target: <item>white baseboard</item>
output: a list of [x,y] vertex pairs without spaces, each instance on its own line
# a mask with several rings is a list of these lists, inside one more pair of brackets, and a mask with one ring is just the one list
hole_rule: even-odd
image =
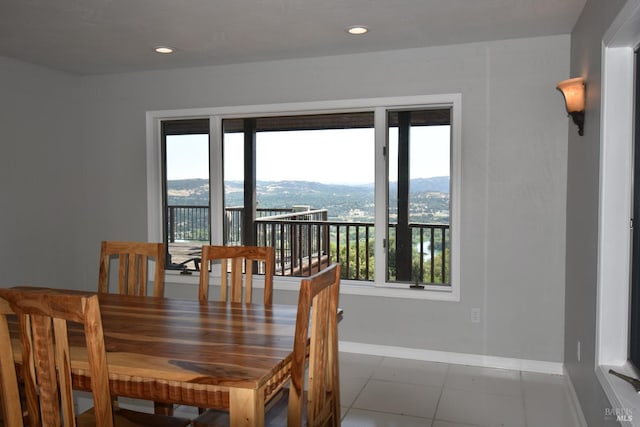
[[565,375],[563,363],[511,358],[473,354],[440,351],[391,346],[380,345],[343,341],[339,341],[339,350],[342,352],[353,353],[428,361],[494,368],[495,368],[560,375]]

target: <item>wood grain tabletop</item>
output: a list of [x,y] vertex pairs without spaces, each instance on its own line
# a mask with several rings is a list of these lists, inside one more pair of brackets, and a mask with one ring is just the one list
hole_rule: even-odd
[[[285,383],[289,376],[295,328],[296,307],[283,305],[241,304],[107,294],[100,294],[99,298],[104,330],[111,390],[111,394],[164,402],[216,408],[229,408],[229,392],[237,390],[260,395],[257,404],[270,397]],[[69,328],[74,388],[90,390],[90,380],[82,329]],[[16,341],[14,348],[19,359],[19,348]]]

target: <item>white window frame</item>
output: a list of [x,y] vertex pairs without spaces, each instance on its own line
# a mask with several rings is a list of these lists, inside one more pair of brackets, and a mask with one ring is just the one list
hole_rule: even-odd
[[597,316],[595,371],[598,379],[613,407],[632,411],[634,421],[621,423],[625,425],[640,425],[640,403],[637,399],[637,395],[630,386],[608,373],[609,368],[634,376],[633,368],[628,361],[631,243],[630,224],[632,208],[634,94],[634,48],[640,44],[640,30],[636,24],[640,19],[640,0],[629,0],[620,12],[603,38],[602,59],[602,121],[600,141],[600,184]]
[[[387,144],[386,114],[389,109],[412,109],[451,107],[451,191],[450,195],[451,213],[450,219],[451,239],[451,285],[445,289],[440,286],[427,286],[422,290],[408,289],[408,285],[386,282],[386,267],[383,255],[375,258],[375,276],[373,284],[347,280],[342,282],[341,293],[346,294],[449,301],[460,301],[460,275],[461,149],[461,94],[432,95],[291,103],[176,110],[148,111],[146,115],[148,237],[150,241],[162,241],[162,188],[161,157],[161,121],[194,118],[210,118],[210,164],[211,212],[220,212],[223,191],[221,123],[223,119],[259,116],[301,115],[346,112],[373,111],[376,124],[375,133],[375,187],[375,253],[386,253],[382,243],[386,237],[386,161],[381,154]],[[223,240],[222,231],[222,220],[220,215],[211,215],[212,244],[221,244]],[[166,272],[168,282],[196,282],[197,278],[181,276],[175,272]],[[298,282],[299,278],[276,277],[275,289],[292,289],[287,283]]]

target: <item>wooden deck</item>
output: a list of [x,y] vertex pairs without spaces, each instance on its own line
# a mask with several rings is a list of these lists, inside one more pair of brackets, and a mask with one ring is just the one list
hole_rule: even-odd
[[[183,269],[177,266],[179,265],[183,265],[188,269],[192,270],[199,269],[199,265],[201,254],[201,246],[209,243],[205,242],[200,243],[198,242],[176,242],[174,243],[169,243],[169,252],[171,255],[171,264],[175,265],[177,269]],[[193,259],[197,260],[198,269],[196,267],[196,263]]]

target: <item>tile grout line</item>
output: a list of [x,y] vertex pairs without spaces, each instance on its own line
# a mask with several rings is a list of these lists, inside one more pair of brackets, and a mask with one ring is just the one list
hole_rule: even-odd
[[527,408],[525,396],[525,389],[523,376],[523,372],[519,370],[519,376],[521,392],[522,405],[523,413],[523,421],[524,427],[528,427],[527,416]]
[[[440,393],[437,400],[432,419],[431,423],[431,427],[434,427],[435,423],[436,423],[438,410],[444,391],[446,382],[450,371],[451,365],[452,364],[447,364],[447,369],[441,386]],[[447,420],[442,420],[445,421]]]
[[366,379],[366,380],[352,401],[347,410],[342,418],[342,420],[344,420],[352,409],[353,409],[353,406],[371,380],[376,370],[381,366],[383,361],[384,361],[385,357],[381,357],[379,362],[373,368]]

